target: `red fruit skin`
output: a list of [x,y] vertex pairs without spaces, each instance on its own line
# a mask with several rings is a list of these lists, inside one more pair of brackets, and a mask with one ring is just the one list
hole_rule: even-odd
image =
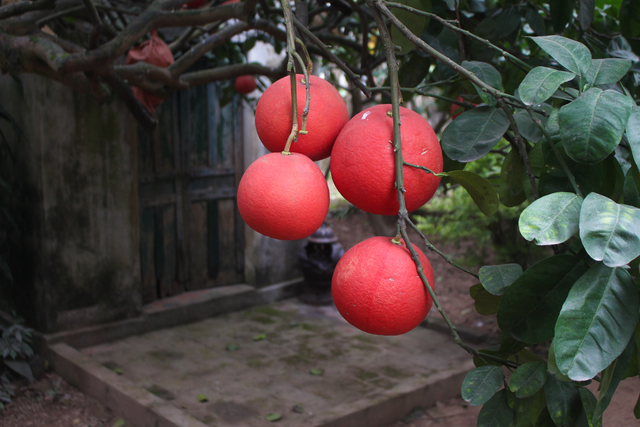
[[237,205],[241,216],[248,226],[262,234],[279,240],[297,240],[310,236],[321,226],[327,215],[329,207],[329,191],[323,173],[308,157],[295,153],[287,155],[279,153],[270,153],[259,158],[246,170],[239,184],[237,196]]
[[[452,104],[450,108],[450,115],[452,120],[456,118],[465,111],[465,108],[456,104]],[[465,100],[460,96],[456,98],[456,101],[461,102],[465,102]],[[473,103],[474,106],[477,106],[477,103]]]
[[[367,212],[382,215],[398,215],[399,206],[395,184],[395,154],[392,143],[393,139],[393,119],[386,114],[391,110],[391,104],[381,104],[369,108],[354,116],[344,127],[335,142],[331,158],[331,173],[335,185],[344,198],[357,207]],[[400,107],[402,153],[405,162],[426,167],[436,173],[442,172],[443,162],[440,144],[434,131],[424,118],[411,110]],[[403,176],[406,208],[410,212],[419,208],[432,198],[440,182],[441,178],[409,166],[403,166]]]
[[[432,305],[432,300],[418,275],[416,267],[405,245],[396,245],[387,237],[374,237],[363,241],[349,249],[338,262],[332,280],[332,296],[338,310],[349,323],[362,331],[379,335],[399,335],[411,331],[424,320]],[[423,252],[413,245],[417,252],[425,274],[433,290],[435,282],[432,266]]]
[[235,83],[235,87],[238,93],[243,94],[247,94],[253,92],[257,87],[257,85],[254,76],[250,75],[243,75],[236,78]]
[[[297,142],[291,144],[291,151],[303,154],[315,161],[327,158],[331,153],[332,147],[336,137],[349,119],[348,109],[345,102],[333,85],[321,78],[314,76],[310,76],[310,94],[311,98],[307,124],[308,135],[299,134]],[[292,116],[290,80],[288,76],[273,83],[263,94],[259,100],[256,108],[255,121],[256,128],[259,138],[267,149],[272,152],[283,151],[292,127]],[[302,114],[306,101],[306,87],[301,82],[304,76],[300,74],[296,76],[297,86],[296,92],[299,129],[302,130]]]
[[207,0],[195,0],[193,1],[188,3],[184,6],[188,9],[197,9],[201,7],[205,4]]

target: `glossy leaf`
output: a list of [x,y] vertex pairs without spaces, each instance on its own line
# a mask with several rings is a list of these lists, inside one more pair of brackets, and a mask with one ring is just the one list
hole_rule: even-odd
[[611,364],[625,349],[638,322],[638,311],[640,307],[637,290],[629,273],[621,268],[610,268],[598,262],[576,281],[568,295],[556,323],[554,343],[556,363],[561,372],[577,382],[590,379]]
[[442,135],[441,141],[442,147],[446,155],[453,160],[468,162],[479,159],[493,149],[509,127],[509,122],[503,110],[486,106],[482,106],[463,113],[447,126]]
[[629,59],[606,58],[608,59],[596,59],[592,60],[591,66],[585,77],[589,83],[596,85],[617,83],[630,70],[632,63]]
[[[475,61],[463,61],[461,65],[466,69],[474,74],[482,81],[495,89],[502,90],[502,76],[493,66],[485,62]],[[496,102],[495,98],[489,94],[480,87],[474,84],[475,89],[480,97],[486,105],[494,106]]]
[[592,23],[595,11],[595,0],[580,0],[579,5],[578,16],[581,28],[584,30],[588,29]]
[[602,417],[610,402],[619,384],[622,379],[631,359],[635,345],[635,340],[632,338],[626,348],[616,360],[603,371],[599,394],[593,416],[593,423],[602,424]]
[[566,241],[579,231],[579,227],[580,211],[583,199],[575,194],[571,193],[558,192],[547,195],[537,200],[530,205],[521,213],[518,225],[522,236],[528,241],[535,240],[536,244],[541,245],[550,245],[562,243]]
[[573,2],[565,0],[549,0],[549,4],[551,19],[552,24],[555,32],[562,32],[568,23],[572,18],[573,10]]
[[511,150],[504,159],[501,169],[500,175],[499,198],[501,203],[507,207],[517,206],[523,203],[526,199],[526,195],[523,186],[523,176],[525,176],[525,168],[524,163],[517,150]]
[[549,373],[554,376],[561,381],[570,382],[571,380],[569,377],[561,373],[557,365],[555,355],[555,340],[552,340],[548,352],[547,368]]
[[637,0],[623,0],[621,4],[619,17],[620,21],[620,28],[625,37],[638,37],[640,34],[640,5]]
[[505,289],[509,287],[516,279],[522,275],[523,271],[522,267],[518,264],[506,264],[502,265],[484,266],[479,269],[479,278],[484,288],[489,292],[494,295],[500,296],[504,293]]
[[610,199],[595,193],[590,193],[584,200],[580,214],[580,237],[587,253],[594,259],[610,267],[624,266],[640,255],[640,209],[631,206],[619,204]]
[[499,204],[498,196],[492,184],[484,178],[477,174],[472,172],[462,170],[440,173],[439,176],[448,176],[460,184],[469,194],[482,213],[488,216],[494,215],[498,208]]
[[640,165],[640,107],[635,106],[631,109],[631,113],[627,124],[626,133],[634,160],[637,165]]
[[[532,120],[530,115],[525,111],[519,110],[514,116],[518,129],[523,137],[529,141],[533,143],[537,142],[543,137],[543,133],[534,121]],[[544,117],[534,112],[534,116],[538,119],[544,124],[547,121]]]
[[[392,9],[394,15],[414,34],[420,36],[429,23],[429,17],[418,15],[407,10],[397,8]],[[405,54],[415,48],[415,45],[394,26],[391,29],[391,34],[394,44],[398,45],[401,49],[400,54]],[[431,11],[431,0],[399,0],[398,2],[416,9],[429,12]]]
[[515,392],[516,397],[523,398],[532,396],[538,392],[544,385],[547,379],[547,368],[545,363],[541,362],[529,362],[518,367],[512,374],[509,387],[511,391]]
[[587,427],[601,427],[601,424],[593,423],[593,416],[597,403],[597,399],[589,389],[585,387],[580,387],[579,392],[583,408],[584,414],[587,420]]
[[574,73],[557,70],[545,67],[536,67],[527,74],[521,83],[518,89],[518,93],[524,103],[530,105],[540,105],[553,95],[562,84],[572,80],[577,76]]
[[546,34],[546,30],[544,20],[536,8],[531,7],[527,11],[525,17],[526,21],[534,32],[536,34],[540,36],[544,36]]
[[480,283],[471,287],[469,291],[474,303],[475,310],[480,314],[485,315],[493,315],[497,313],[500,306],[501,298],[488,292]]
[[506,394],[506,390],[501,390],[492,397],[482,408],[478,416],[477,423],[477,427],[511,427],[514,419],[514,413],[508,405]]
[[557,380],[553,375],[549,375],[545,384],[544,389],[549,413],[552,419],[557,426],[564,426],[573,425],[580,415],[582,404],[579,392],[575,384],[571,382],[565,382]]
[[461,394],[463,399],[468,402],[473,406],[477,406],[482,405],[491,399],[494,395],[502,386],[504,378],[504,373],[501,367],[492,365],[487,365],[473,369],[467,374],[462,384]]
[[568,294],[573,284],[584,272],[588,268],[577,258],[570,255],[558,255],[541,260],[529,268],[510,286],[506,290],[502,298],[497,318],[500,329],[509,332],[517,339],[530,344],[542,342],[553,337],[557,317]]
[[587,163],[599,162],[611,154],[620,141],[627,124],[633,103],[631,99],[613,90],[607,90],[603,91],[597,88],[591,88],[574,101],[562,107],[559,114],[559,122],[563,144],[569,157],[578,162]]
[[560,36],[552,35],[554,36],[532,37],[533,41],[542,49],[553,58],[562,66],[573,73],[579,75],[585,75],[588,71],[590,67],[592,58],[589,49],[583,44],[573,40]]

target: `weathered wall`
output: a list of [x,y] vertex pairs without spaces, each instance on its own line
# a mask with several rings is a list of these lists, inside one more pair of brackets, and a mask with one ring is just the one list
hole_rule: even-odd
[[140,305],[138,224],[139,220],[135,150],[136,127],[131,115],[118,99],[107,105],[99,105],[89,96],[78,94],[55,82],[33,75],[19,76],[23,86],[22,95],[13,79],[5,75],[0,81],[0,103],[15,116],[24,132],[24,137],[19,147],[17,164],[21,185],[19,192],[23,246],[13,261],[16,286],[20,289],[22,314],[43,331],[58,330],[130,316],[138,312]]

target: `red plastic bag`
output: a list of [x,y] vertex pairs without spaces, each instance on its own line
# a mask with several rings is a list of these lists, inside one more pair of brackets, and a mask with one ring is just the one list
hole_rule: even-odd
[[[171,51],[169,47],[158,35],[156,30],[152,30],[150,40],[144,42],[136,48],[132,49],[128,52],[126,64],[130,65],[141,61],[161,67],[165,68],[174,63],[174,59]],[[161,104],[164,100],[137,87],[133,87],[132,89],[135,96],[150,112],[154,112],[156,106]]]

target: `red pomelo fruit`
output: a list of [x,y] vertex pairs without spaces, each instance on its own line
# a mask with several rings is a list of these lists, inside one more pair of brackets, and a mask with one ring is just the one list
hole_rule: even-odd
[[[400,335],[412,330],[424,320],[432,305],[432,300],[417,272],[416,266],[405,244],[395,244],[389,237],[373,237],[359,243],[347,251],[337,264],[332,281],[332,296],[338,310],[349,323],[362,331],[379,335]],[[426,256],[414,244],[426,277],[433,290],[435,280],[432,267]]]
[[[395,154],[393,144],[393,119],[388,114],[391,110],[391,104],[381,104],[369,108],[356,115],[346,124],[336,140],[331,156],[331,173],[335,185],[344,198],[357,207],[369,213],[384,215],[397,215],[399,207],[395,183]],[[405,162],[425,167],[436,173],[442,172],[443,160],[441,148],[435,132],[424,118],[411,110],[400,107],[402,153]],[[403,166],[403,176],[406,208],[410,212],[419,208],[432,198],[440,182],[440,177],[412,167]]]
[[246,170],[239,184],[237,196],[237,203],[240,214],[248,226],[262,234],[279,240],[296,240],[310,236],[321,226],[327,215],[329,206],[329,193],[327,184],[323,174],[316,164],[304,155],[293,153],[287,155],[280,153],[270,153],[259,158]]
[[[307,134],[299,134],[297,142],[292,143],[290,151],[303,154],[315,161],[328,157],[331,153],[332,147],[337,136],[349,119],[346,103],[334,86],[325,80],[315,76],[310,76],[310,107],[306,125]],[[291,86],[289,75],[273,83],[263,94],[258,101],[255,117],[256,130],[260,139],[266,148],[272,152],[280,152],[284,150],[286,142],[291,132],[292,123]],[[296,76],[297,85],[296,93],[299,130],[302,130],[302,115],[306,100],[306,86],[301,83],[304,77],[300,74]]]

